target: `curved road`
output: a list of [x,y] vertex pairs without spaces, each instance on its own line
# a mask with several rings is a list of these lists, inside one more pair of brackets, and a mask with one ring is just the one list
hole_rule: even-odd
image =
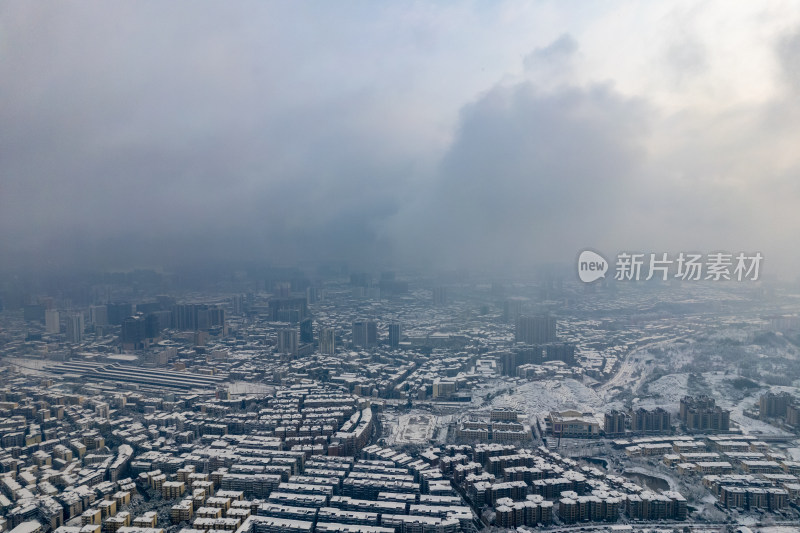
[[631,383],[634,379],[634,374],[641,365],[631,360],[638,354],[649,349],[663,345],[673,343],[687,337],[684,335],[656,341],[639,346],[628,352],[620,364],[616,374],[598,388],[596,392],[603,394],[604,400],[609,400],[606,394],[616,387],[622,388]]

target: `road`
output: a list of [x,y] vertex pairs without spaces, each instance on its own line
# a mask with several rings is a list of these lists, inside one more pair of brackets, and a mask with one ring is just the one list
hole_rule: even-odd
[[[665,339],[642,345],[629,352],[621,363],[615,375],[597,389],[597,392],[603,395],[606,400],[610,400],[609,395],[613,389],[617,387],[622,388],[630,387],[632,382],[635,380],[634,376],[638,370],[643,370],[645,367],[643,359],[647,350],[676,342],[687,337],[685,336],[676,336],[676,337]],[[640,376],[639,380],[643,380],[643,376]]]

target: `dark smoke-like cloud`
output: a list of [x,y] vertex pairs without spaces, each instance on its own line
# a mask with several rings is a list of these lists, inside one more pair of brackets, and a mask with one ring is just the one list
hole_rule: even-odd
[[[519,75],[500,76],[482,90],[456,94],[461,76],[473,76],[470,87],[481,87],[480,65],[465,51],[458,66],[441,53],[449,45],[439,30],[455,35],[450,19],[424,9],[408,13],[372,5],[336,7],[240,2],[219,11],[204,4],[135,3],[115,5],[6,3],[0,9],[0,240],[0,266],[38,265],[119,268],[241,261],[293,262],[335,260],[362,264],[486,268],[572,260],[579,249],[663,251],[702,250],[760,251],[784,273],[791,273],[800,258],[793,241],[798,228],[798,80],[799,32],[775,36],[779,88],[768,101],[710,109],[690,106],[663,108],[647,94],[632,94],[603,79],[585,81],[581,36],[568,33],[519,55]],[[689,90],[713,71],[713,57],[698,31],[686,29],[661,47],[652,65],[672,91]]]

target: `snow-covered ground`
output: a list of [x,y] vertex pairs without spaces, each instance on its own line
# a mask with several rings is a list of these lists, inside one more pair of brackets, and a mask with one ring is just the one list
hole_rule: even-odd
[[53,362],[41,359],[25,358],[8,357],[3,359],[3,362],[13,366],[15,370],[23,374],[28,374],[37,375],[47,371],[47,367]]
[[269,395],[274,394],[275,390],[274,386],[259,383],[242,381],[236,381],[227,385],[230,394],[235,395]]
[[393,441],[398,444],[425,444],[434,436],[434,432],[436,428],[436,416],[427,413],[419,412],[408,414],[404,414],[399,417],[396,430],[393,434]]
[[719,341],[732,340],[740,342],[746,342],[750,334],[750,333],[747,329],[726,327],[713,332],[709,334],[709,339]]
[[664,376],[655,381],[648,384],[647,390],[647,394],[633,400],[633,408],[642,407],[648,409],[652,409],[657,407],[661,407],[671,412],[677,412],[680,399],[688,394],[688,374],[677,373]]
[[791,460],[796,461],[800,461],[800,448],[796,447],[791,447],[786,450],[787,453],[791,459]]
[[685,351],[692,349],[675,343],[684,341],[684,337],[675,337],[667,339],[661,339],[639,347],[627,354],[622,361],[616,374],[600,387],[606,399],[610,401],[625,390],[638,391],[647,381],[650,374],[657,365],[669,369],[676,369],[675,363],[689,358]]
[[754,435],[777,435],[788,436],[788,433],[772,425],[762,421],[744,416],[743,410],[750,407],[757,402],[763,391],[757,390],[752,392],[739,401],[734,401],[724,395],[725,382],[736,377],[722,372],[708,372],[702,374],[709,387],[708,394],[714,398],[720,406],[731,411],[730,419],[739,425],[744,433]]
[[583,412],[592,412],[602,418],[602,413],[622,406],[618,401],[607,402],[594,390],[574,379],[554,380],[551,379],[526,383],[520,386],[510,393],[500,395],[491,402],[491,407],[508,407],[522,411],[529,415],[531,422],[536,418],[542,419],[551,411],[577,410]]

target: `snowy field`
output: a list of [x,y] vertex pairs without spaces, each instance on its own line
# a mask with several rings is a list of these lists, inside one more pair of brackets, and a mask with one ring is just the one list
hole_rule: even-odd
[[500,395],[491,402],[491,407],[509,407],[523,412],[530,416],[532,421],[536,418],[542,419],[551,411],[575,410],[597,414],[602,418],[602,413],[623,406],[618,402],[607,402],[595,391],[575,379],[545,380],[526,383],[520,386],[510,393]]
[[662,377],[648,384],[647,389],[647,394],[633,400],[633,407],[636,408],[642,407],[648,409],[652,409],[657,407],[661,407],[671,412],[677,412],[680,399],[688,394],[688,374],[671,374]]
[[[724,395],[724,390],[725,382],[736,376],[727,375],[723,372],[708,372],[702,374],[704,379],[709,385],[709,389],[708,394],[714,398],[720,406],[731,411],[730,419],[739,425],[744,433],[752,435],[780,435],[785,436],[789,434],[782,430],[765,422],[744,416],[743,409],[750,407],[757,402],[763,391],[753,391],[740,401],[736,402],[732,401]],[[776,387],[777,390],[781,389]]]
[[425,444],[433,437],[436,426],[436,416],[425,413],[402,414],[398,420],[397,428],[395,434],[394,442],[398,444]]
[[226,385],[231,395],[273,395],[275,392],[275,387],[261,383],[248,382],[244,381],[236,381]]
[[23,374],[39,375],[46,372],[48,366],[53,362],[42,359],[8,357],[3,359],[3,363],[13,366],[15,370]]
[[800,461],[800,448],[796,447],[791,447],[786,450],[787,453],[791,460],[796,461]]

